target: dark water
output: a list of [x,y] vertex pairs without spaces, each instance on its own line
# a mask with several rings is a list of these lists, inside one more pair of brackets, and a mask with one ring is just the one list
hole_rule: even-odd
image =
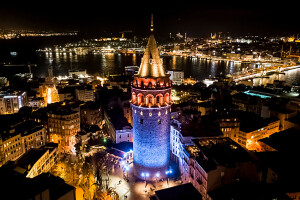
[[[74,55],[67,53],[56,53],[52,54],[44,53],[37,53],[35,50],[31,49],[26,51],[20,51],[17,56],[13,56],[6,52],[5,54],[0,52],[0,64],[4,62],[10,62],[14,64],[23,64],[30,63],[38,65],[32,68],[33,75],[40,77],[45,77],[47,74],[50,61],[53,60],[54,75],[67,75],[69,69],[86,69],[88,74],[94,75],[123,74],[125,66],[131,66],[135,65],[139,66],[141,61],[142,55],[136,54],[126,54],[111,53],[80,55]],[[246,67],[251,68],[255,67],[254,65],[237,63],[222,61],[211,61],[198,58],[188,57],[175,56],[171,57],[163,57],[163,63],[166,70],[183,70],[185,74],[185,78],[192,77],[199,81],[203,80],[211,76],[219,75],[220,73],[225,74],[229,74],[241,71]],[[289,71],[285,76],[280,77],[280,80],[286,80],[288,84],[296,83],[300,83],[300,69],[299,69]],[[18,67],[13,70],[19,73],[29,72],[27,67]],[[258,84],[269,82],[274,78],[270,78],[272,79],[255,81]],[[5,69],[10,70],[7,66]],[[0,76],[4,76],[1,73]]]
[[[64,53],[56,54],[37,53],[29,60],[27,60],[22,63],[33,63],[38,65],[32,69],[35,76],[43,77],[47,75],[47,70],[50,64],[50,61],[53,60],[54,75],[66,75],[69,69],[87,69],[88,74],[106,75],[111,74],[121,74],[125,72],[124,70],[125,66],[131,66],[135,65],[139,66],[143,55],[110,53],[81,55],[63,54]],[[202,80],[209,77],[209,75],[214,76],[221,73],[223,74],[234,73],[249,65],[245,64],[235,64],[231,62],[217,61],[209,61],[198,58],[175,56],[171,57],[163,57],[163,63],[166,70],[184,70],[186,78],[192,77],[198,80]],[[22,62],[22,58],[18,58],[18,54],[16,57],[11,56],[11,60],[15,63],[19,63]]]

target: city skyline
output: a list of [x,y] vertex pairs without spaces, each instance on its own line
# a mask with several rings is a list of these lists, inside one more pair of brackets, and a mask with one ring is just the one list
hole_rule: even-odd
[[257,34],[266,36],[271,35],[278,35],[297,34],[300,29],[297,25],[296,8],[290,6],[286,9],[282,9],[280,5],[272,3],[262,3],[255,1],[249,2],[248,5],[236,4],[230,5],[216,1],[212,3],[204,2],[198,3],[190,2],[186,4],[180,3],[175,3],[171,4],[154,2],[151,2],[157,6],[143,6],[140,2],[112,4],[108,2],[86,2],[82,4],[76,4],[74,3],[64,4],[54,1],[47,4],[28,2],[21,2],[12,4],[7,2],[0,8],[0,28],[47,30],[72,31],[76,30],[89,33],[107,32],[116,33],[126,30],[133,30],[136,34],[146,36],[148,32],[146,28],[149,23],[149,17],[153,12],[155,24],[158,28],[157,35],[166,35],[170,32],[174,33],[177,32],[186,33],[192,36],[205,36],[212,32],[220,32],[234,34]]
[[300,47],[299,30],[293,9],[280,8],[279,4],[262,4],[251,0],[246,7],[240,4],[220,3],[216,1],[210,3],[174,2],[167,4],[154,2],[138,2],[139,8],[127,3],[108,2],[82,3],[72,2],[68,5],[53,1],[39,3],[27,2],[10,4],[6,2],[0,9],[0,182],[1,199],[82,200],[251,200],[283,200],[300,199],[299,168],[295,163],[295,156],[300,155],[299,141],[300,119]]

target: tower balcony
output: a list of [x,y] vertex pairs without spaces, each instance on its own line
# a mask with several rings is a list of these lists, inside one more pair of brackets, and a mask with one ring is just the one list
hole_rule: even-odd
[[134,88],[132,88],[132,94],[131,103],[134,105],[142,107],[156,108],[157,107],[164,107],[170,105],[171,105],[172,101],[171,88],[162,89],[158,90],[146,90]]
[[141,89],[158,90],[162,89],[171,88],[172,86],[172,82],[169,78],[170,74],[166,74],[166,76],[164,77],[142,77],[134,76],[134,79],[132,83],[131,84],[132,87],[135,88]]
[[158,108],[167,106],[171,105],[171,101],[170,103],[163,102],[165,103],[159,104],[161,103],[147,103],[149,104],[145,103],[138,103],[138,101],[132,101],[131,99],[131,103],[134,105],[141,107],[154,108]]

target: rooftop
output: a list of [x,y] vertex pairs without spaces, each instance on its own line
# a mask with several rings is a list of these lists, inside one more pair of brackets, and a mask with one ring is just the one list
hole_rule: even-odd
[[288,151],[293,152],[297,151],[300,152],[299,144],[298,142],[300,139],[300,137],[299,130],[293,129],[289,129],[275,133],[270,136],[262,139],[258,141],[260,141],[277,150],[278,151]]
[[209,193],[209,196],[214,200],[251,200],[255,199],[264,200],[270,200],[274,199],[283,200],[291,200],[291,198],[286,195],[283,191],[282,188],[277,185],[272,184],[260,183],[243,183],[239,182],[232,184],[226,185],[220,188]]
[[263,128],[267,126],[269,124],[278,121],[278,119],[274,118],[269,118],[265,119],[254,113],[250,112],[240,111],[236,111],[235,114],[240,121],[240,130],[247,133]]
[[191,183],[187,183],[187,184],[180,185],[169,188],[164,189],[156,191],[155,192],[155,196],[151,198],[153,199],[160,200],[187,200],[185,199],[192,200],[201,200],[202,198],[202,196],[195,188]]
[[116,130],[123,130],[123,127],[127,127],[125,126],[131,127],[131,126],[128,122],[126,118],[124,117],[123,112],[121,109],[117,109],[117,108],[115,109],[107,110],[106,113],[109,118],[115,129]]
[[[252,159],[248,152],[238,144],[229,138],[225,137],[214,137],[210,138],[192,139],[195,145],[191,147],[187,146],[187,150],[191,155],[195,156],[195,158],[203,169],[207,172],[214,169],[221,164],[221,166],[234,167],[236,163],[240,163],[245,162],[253,160]],[[193,151],[189,150],[193,147]]]
[[17,114],[14,114],[10,115],[0,115],[1,126],[0,129],[0,138],[1,136],[4,140],[10,137],[12,137],[19,134],[22,134],[22,136],[28,135],[32,133],[40,130],[44,128],[43,127],[42,125],[32,120],[25,120],[21,115]]
[[[65,183],[64,180],[58,177],[54,176],[49,173],[42,174],[34,178],[25,178],[24,176],[5,166],[0,167],[0,174],[1,178],[0,187],[1,197],[9,197],[9,199],[34,199],[35,196],[49,189],[49,199],[58,199],[67,193],[75,189],[75,188]],[[44,193],[45,196],[48,193]]]
[[278,182],[283,190],[288,193],[300,192],[300,185],[299,181],[300,177],[299,168],[297,160],[294,156],[299,154],[299,149],[295,148],[295,151],[291,146],[290,151],[282,151],[260,152],[254,154],[261,160],[262,166],[266,166],[266,168],[270,168],[275,173],[278,180]]
[[[212,123],[203,123],[199,121],[197,117],[192,117],[188,115],[181,115],[173,121],[177,121],[180,123],[181,135],[184,136],[202,137],[206,137],[221,136],[223,135],[222,131],[218,128],[216,124]],[[175,126],[178,126],[176,125],[178,124],[174,123]],[[178,127],[177,127],[178,129],[180,128]]]
[[295,124],[300,125],[300,114],[297,114],[297,115],[286,120],[289,121]]
[[161,58],[160,57],[155,38],[153,33],[152,32],[148,40],[148,41],[141,63],[137,76],[142,77],[165,77],[166,75]]
[[28,169],[29,170],[44,154],[49,150],[47,149],[31,149],[23,155],[15,162],[16,166],[20,167],[24,169]]
[[77,113],[78,111],[73,110],[73,105],[67,104],[56,104],[52,106],[46,106],[49,107],[48,112],[48,113],[58,115],[69,115]]

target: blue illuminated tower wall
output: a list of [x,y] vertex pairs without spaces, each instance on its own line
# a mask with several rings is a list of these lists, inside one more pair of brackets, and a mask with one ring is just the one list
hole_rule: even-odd
[[[136,105],[132,105],[133,113],[133,149],[134,171],[135,176],[144,179],[141,175],[143,173],[148,173],[149,175],[148,179],[153,179],[158,172],[160,178],[164,177],[169,164],[170,152],[170,105],[162,107],[141,107]],[[155,91],[151,91],[152,93]]]

